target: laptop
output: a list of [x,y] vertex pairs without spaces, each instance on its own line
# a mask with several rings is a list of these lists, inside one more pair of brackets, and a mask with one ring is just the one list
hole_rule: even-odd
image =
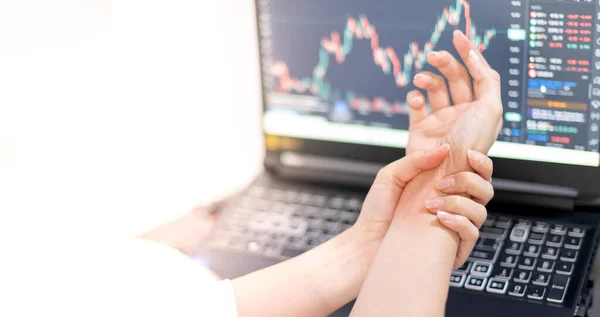
[[[294,257],[334,237],[355,223],[370,184],[381,167],[404,156],[408,138],[408,110],[404,96],[413,88],[412,77],[421,70],[436,71],[426,64],[424,55],[433,49],[454,52],[451,42],[453,29],[463,29],[501,76],[505,123],[489,155],[495,160],[495,198],[489,206],[489,216],[467,263],[452,273],[446,316],[584,316],[591,300],[590,268],[597,248],[600,218],[600,6],[597,0],[501,0],[477,1],[461,0],[381,1],[339,0],[256,0],[256,8],[264,109],[265,172],[244,191],[227,202],[219,212],[217,225],[207,244],[208,249],[203,256],[208,266],[223,277],[234,278]],[[348,316],[351,303],[333,315]]]

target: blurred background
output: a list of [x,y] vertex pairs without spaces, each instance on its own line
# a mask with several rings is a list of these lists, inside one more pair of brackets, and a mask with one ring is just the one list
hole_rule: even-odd
[[259,124],[260,88],[252,2],[238,0],[216,1],[179,0],[0,0],[0,218],[1,234],[19,240],[59,237],[69,238],[133,236],[178,216],[192,208],[231,193],[247,184],[261,169],[262,143]]

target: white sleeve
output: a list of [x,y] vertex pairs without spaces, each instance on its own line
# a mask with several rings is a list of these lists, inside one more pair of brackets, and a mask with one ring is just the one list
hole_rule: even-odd
[[217,283],[212,287],[204,289],[210,293],[202,297],[207,300],[203,300],[199,316],[214,316],[233,317],[237,317],[237,310],[233,288],[230,280],[224,280]]
[[18,316],[48,315],[101,317],[114,316],[206,317],[212,316],[237,317],[234,292],[229,280],[219,281],[214,275],[196,262],[171,248],[142,240],[134,239],[85,244],[86,248],[76,249],[65,245],[52,248],[47,244],[44,249],[50,256],[45,258],[38,253],[39,261],[25,261],[22,257],[15,267],[6,270],[8,274],[7,285],[11,290],[7,303],[0,308],[1,315]]

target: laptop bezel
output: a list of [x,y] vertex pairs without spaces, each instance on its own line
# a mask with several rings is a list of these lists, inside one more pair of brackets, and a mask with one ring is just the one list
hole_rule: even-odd
[[[594,183],[596,179],[600,180],[600,167],[591,167],[511,159],[497,158],[492,158],[494,162],[494,177],[519,181],[567,187],[575,189],[579,192],[578,201],[592,201],[600,197],[600,185]],[[317,140],[282,136],[295,141],[300,146],[292,150],[296,152],[335,158],[349,159],[374,163],[387,164],[405,156],[405,149]],[[256,40],[258,48],[260,85],[261,85],[262,120],[267,109],[267,104],[265,98],[267,91],[263,79],[263,70],[262,49],[260,44],[259,11],[258,0],[255,0]],[[265,165],[269,165],[267,160],[277,157],[281,153],[281,149],[272,150],[266,147]]]

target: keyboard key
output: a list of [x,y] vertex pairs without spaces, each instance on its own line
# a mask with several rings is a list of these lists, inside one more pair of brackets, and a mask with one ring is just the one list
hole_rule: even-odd
[[523,250],[523,243],[515,242],[510,242],[507,244],[507,248],[506,246],[505,251],[507,254],[520,255]]
[[527,227],[529,229],[531,229],[531,225],[532,225],[530,220],[526,219],[518,219],[518,222],[517,220],[518,225],[521,225]]
[[544,248],[543,246],[541,257],[544,259],[554,260],[558,259],[558,248],[554,247],[545,246]]
[[551,286],[550,285],[548,294],[547,301],[557,303],[563,303],[567,289],[570,279],[569,277],[560,275],[556,275],[553,279]]
[[321,241],[320,241],[319,237],[315,237],[317,238],[312,238],[308,240],[307,248],[310,249],[312,249],[316,247],[320,244]]
[[516,282],[525,283],[529,283],[531,279],[532,273],[531,271],[517,270],[515,273],[513,280]]
[[323,195],[318,194],[302,193],[301,193],[299,197],[298,202],[304,205],[308,205],[312,206],[321,207],[325,206],[325,205],[327,201],[327,197]]
[[527,270],[533,270],[535,267],[537,259],[535,258],[524,256],[519,260],[518,266],[520,269]]
[[339,215],[339,218],[342,223],[342,224],[349,225],[353,225],[356,221],[358,217],[358,214],[356,213],[346,211],[342,211]]
[[459,267],[456,271],[459,272],[463,272],[465,273],[470,272],[471,267],[473,262],[467,261]]
[[344,198],[340,197],[332,197],[329,201],[328,205],[330,208],[337,209],[343,209],[344,205],[345,207],[345,202]]
[[334,222],[339,220],[339,218],[340,214],[338,210],[332,209],[325,209],[321,211],[321,215],[324,220]]
[[523,243],[528,240],[527,239],[529,234],[529,229],[525,226],[520,225],[516,225],[512,230],[510,236],[510,241],[514,242]]
[[282,249],[281,246],[274,244],[270,244],[265,247],[265,249],[263,255],[267,257],[272,257],[277,258],[281,256]]
[[496,278],[491,278],[488,283],[486,290],[487,292],[499,294],[505,294],[508,288],[509,284],[508,280],[504,279]]
[[581,247],[582,242],[582,238],[574,237],[569,237],[571,236],[567,237],[564,246],[565,248],[575,250],[579,250]]
[[546,233],[548,232],[550,227],[548,223],[544,222],[536,221],[532,229],[533,232],[542,233]]
[[503,267],[496,267],[493,271],[491,276],[493,277],[507,279],[505,280],[510,280],[512,277],[514,269]]
[[560,259],[561,261],[570,262],[575,262],[578,254],[578,251],[566,249],[563,249],[560,254]]
[[508,294],[511,296],[518,297],[524,297],[527,290],[527,285],[525,284],[517,283],[513,283],[509,286],[508,290]]
[[568,236],[573,237],[579,238],[583,238],[585,234],[585,230],[581,228],[577,227],[573,227],[575,228],[571,228],[568,232]]
[[540,286],[531,285],[528,287],[527,296],[530,299],[540,300],[543,300],[545,295],[546,290],[545,288]]
[[531,244],[526,244],[524,249],[524,253],[522,253],[526,256],[534,257],[538,257],[539,256],[541,252],[541,248],[539,245]]
[[361,210],[362,208],[363,201],[361,199],[357,198],[351,198],[347,200],[346,199],[345,209],[349,210],[350,211],[357,212]]
[[507,229],[511,226],[512,222],[512,219],[507,217],[500,216],[496,218],[495,222],[495,226],[499,228],[502,228]]
[[559,262],[557,263],[556,272],[557,274],[566,275],[571,275],[573,272],[574,263],[563,262]]
[[474,262],[473,267],[471,270],[471,275],[486,277],[490,276],[491,272],[493,268],[493,264],[486,262]]
[[308,242],[309,239],[306,237],[291,237],[287,246],[287,248],[291,249],[302,250],[306,249]]
[[546,286],[550,283],[549,282],[550,275],[546,273],[537,272],[535,274],[534,272],[532,279],[532,283],[535,285],[542,286]]
[[475,247],[475,250],[492,251],[496,251],[502,244],[501,240],[486,238],[480,238],[477,243]]
[[484,251],[474,250],[470,255],[469,260],[475,261],[482,260],[493,262],[498,252],[499,251]]
[[304,250],[296,249],[284,248],[281,252],[281,256],[284,257],[289,258],[293,258],[302,254],[303,252],[304,254]]
[[546,244],[548,246],[557,247],[561,247],[565,239],[566,238],[562,235],[550,234],[547,239]]
[[515,268],[517,265],[518,256],[516,255],[510,255],[506,254],[502,256],[500,262],[500,266],[510,268]]
[[480,235],[483,239],[484,238],[503,239],[505,237],[507,230],[503,228],[489,227],[482,227],[480,231]]
[[545,238],[545,234],[532,232],[529,236],[528,242],[531,244],[534,244],[539,245],[543,244]]
[[550,260],[541,260],[538,262],[537,269],[539,272],[552,273],[554,269],[555,263],[554,261]]
[[464,284],[466,279],[466,274],[463,272],[453,272],[451,275],[450,282],[450,286],[453,287],[461,288]]
[[462,272],[467,273],[471,271],[471,265],[473,265],[473,262],[469,261],[467,261],[457,269],[455,270],[458,272]]
[[246,247],[246,251],[252,254],[258,255],[262,253],[264,248],[264,243],[259,241],[251,241],[247,243]]
[[494,226],[495,221],[495,217],[491,215],[488,214],[486,219],[483,225],[485,227],[490,227]]
[[555,224],[551,227],[550,232],[552,234],[561,235],[565,235],[566,233],[566,227],[563,225],[559,224]]
[[487,277],[482,277],[471,275],[470,274],[464,286],[467,289],[480,291],[484,290],[487,281]]

